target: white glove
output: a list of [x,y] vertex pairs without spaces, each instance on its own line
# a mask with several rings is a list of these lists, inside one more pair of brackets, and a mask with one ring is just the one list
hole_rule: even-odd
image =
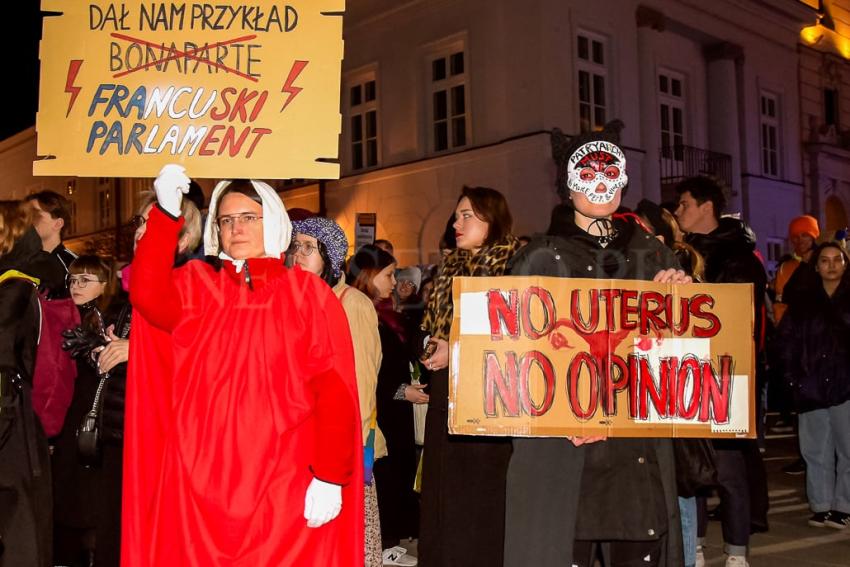
[[159,206],[174,217],[180,216],[183,194],[188,193],[191,180],[185,173],[185,167],[174,164],[167,164],[162,169],[154,182],[154,187]]
[[305,497],[304,516],[307,521],[307,526],[311,528],[317,528],[329,522],[338,516],[342,508],[341,486],[330,484],[314,478],[311,482],[307,489]]

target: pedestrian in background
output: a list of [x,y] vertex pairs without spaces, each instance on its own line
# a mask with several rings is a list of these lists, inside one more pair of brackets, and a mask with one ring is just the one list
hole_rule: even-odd
[[782,354],[785,377],[799,414],[799,433],[800,449],[806,462],[806,491],[813,515],[808,522],[810,526],[844,529],[850,526],[850,272],[846,271],[850,261],[844,249],[836,242],[820,244],[812,254],[812,262],[821,282],[819,288],[813,289],[806,299],[793,303],[785,313],[779,327],[779,350]]

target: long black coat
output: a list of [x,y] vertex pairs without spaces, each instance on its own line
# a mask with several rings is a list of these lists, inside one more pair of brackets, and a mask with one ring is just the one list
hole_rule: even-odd
[[378,424],[386,439],[388,455],[375,461],[374,470],[380,516],[382,539],[389,541],[418,536],[419,505],[413,487],[417,468],[412,404],[405,399],[395,399],[395,395],[401,385],[410,383],[410,371],[407,350],[396,332],[381,321],[379,328],[383,355],[376,388],[376,399]]
[[[40,314],[34,284],[21,279],[12,279],[0,284],[0,371],[20,374],[24,380],[23,393],[17,393],[13,398],[3,398],[0,419],[0,539],[5,548],[0,557],[0,566],[27,566],[42,567],[52,565],[52,541],[50,467],[47,441],[43,429],[33,411],[30,394],[40,322]],[[0,258],[0,274],[13,269],[32,275],[39,272],[37,264],[44,260],[40,240],[33,228],[21,238],[10,252]]]
[[[564,439],[516,439],[508,471],[505,540],[505,567],[529,566],[560,567],[571,564],[574,538],[609,540],[648,540],[667,533],[666,548],[659,564],[667,566],[682,565],[683,554],[672,444],[669,439],[614,439],[577,448]],[[570,208],[555,210],[549,235],[536,238],[516,255],[510,267],[510,274],[607,279],[611,278],[650,280],[662,269],[680,267],[673,252],[628,219],[615,219],[614,225],[619,234],[605,247],[574,224]],[[615,514],[607,515],[593,506],[597,498],[605,509],[614,501],[622,503]],[[589,491],[594,502],[582,500]],[[659,516],[666,525],[659,525]],[[647,457],[639,461],[638,455]]]
[[777,351],[780,353],[785,380],[790,389],[798,410],[804,412],[838,405],[850,399],[850,276],[846,276],[831,297],[827,295],[822,285],[811,288],[807,296],[791,304],[779,326]]

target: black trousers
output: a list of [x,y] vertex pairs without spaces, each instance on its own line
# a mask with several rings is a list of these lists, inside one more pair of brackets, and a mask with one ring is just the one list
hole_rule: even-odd
[[[730,545],[745,546],[749,545],[752,517],[750,482],[747,466],[747,460],[744,447],[736,448],[722,448],[716,445],[716,464],[718,475],[721,523],[724,542]],[[704,537],[707,532],[708,520],[706,510],[706,498],[701,496],[698,500],[698,537]]]

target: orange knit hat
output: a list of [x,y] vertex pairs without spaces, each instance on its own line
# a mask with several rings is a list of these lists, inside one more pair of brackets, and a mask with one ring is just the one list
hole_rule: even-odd
[[789,223],[789,237],[793,237],[805,233],[810,235],[816,239],[819,237],[820,233],[817,219],[809,215],[803,215],[795,218]]

